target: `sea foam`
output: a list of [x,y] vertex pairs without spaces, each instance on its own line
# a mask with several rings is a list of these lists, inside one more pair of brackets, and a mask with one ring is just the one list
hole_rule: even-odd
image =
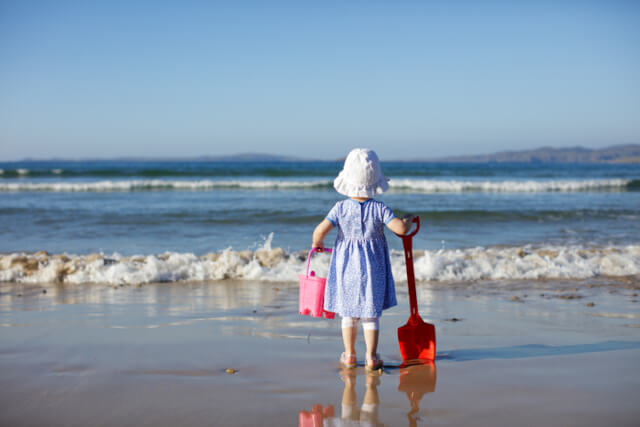
[[474,181],[411,179],[392,179],[389,183],[391,188],[429,193],[446,192],[450,193],[463,192],[515,192],[519,193],[546,192],[568,192],[597,190],[621,188],[625,187],[632,181],[627,179],[570,180],[533,181],[535,180],[521,181],[510,180],[502,181]]
[[191,190],[240,189],[300,189],[318,187],[324,187],[328,185],[328,181],[322,180],[300,181],[270,180],[161,180],[115,180],[80,182],[52,181],[40,182],[6,182],[0,183],[0,192],[42,191],[47,192],[99,192],[122,191],[167,190]]
[[[30,283],[71,283],[139,284],[155,282],[178,282],[220,280],[247,280],[268,282],[283,281],[295,282],[305,269],[307,251],[287,252],[281,248],[271,248],[269,239],[262,248],[254,251],[235,251],[229,248],[220,252],[201,255],[190,253],[167,252],[160,254],[124,256],[117,253],[80,255],[36,253],[11,253],[0,256],[0,281]],[[527,246],[519,247],[482,247],[433,251],[417,249],[414,253],[415,273],[417,281],[468,282],[480,280],[494,280],[581,279],[600,276],[619,276],[640,275],[640,245],[595,247],[579,246]],[[398,282],[406,281],[406,276],[403,252],[391,250],[391,261],[394,276]],[[329,255],[315,255],[311,266],[321,276],[326,275],[329,263]]]
[[[78,182],[58,181],[0,182],[0,192],[42,191],[47,192],[96,192],[162,190],[187,190],[208,191],[218,189],[246,189],[269,190],[331,188],[332,181],[324,179],[306,180],[274,180],[270,179],[254,180],[171,180],[155,179],[151,180],[129,179],[127,180],[113,180]],[[627,187],[632,181],[628,179],[566,180],[538,181],[517,181],[513,180],[499,181],[475,181],[412,179],[391,179],[389,183],[391,190],[418,193],[498,192],[526,193],[545,192],[565,192],[619,190]]]

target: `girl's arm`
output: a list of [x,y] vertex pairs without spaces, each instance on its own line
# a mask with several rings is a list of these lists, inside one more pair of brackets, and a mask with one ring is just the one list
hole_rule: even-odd
[[399,235],[406,235],[411,229],[414,216],[410,214],[408,214],[401,219],[396,217],[387,223],[387,226],[390,230]]
[[325,218],[315,229],[313,233],[313,239],[312,248],[317,248],[321,253],[324,248],[324,244],[323,243],[324,239],[329,232],[333,229],[332,223]]

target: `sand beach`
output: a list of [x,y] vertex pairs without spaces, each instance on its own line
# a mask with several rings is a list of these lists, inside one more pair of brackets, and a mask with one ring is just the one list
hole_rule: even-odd
[[[341,349],[338,320],[318,319],[297,315],[297,284],[236,281],[193,283],[161,283],[132,286],[3,283],[0,287],[0,365],[1,397],[0,425],[198,426],[299,425],[321,420],[326,425],[460,425],[635,426],[640,412],[636,399],[640,388],[640,321],[637,277],[581,281],[513,282],[479,282],[470,287],[438,283],[421,283],[418,288],[420,309],[425,319],[436,324],[438,339],[437,359],[434,365],[402,367],[395,332],[408,318],[408,302],[404,284],[398,286],[399,306],[385,312],[381,324],[381,353],[386,365],[379,375],[367,374],[362,366],[350,371],[342,370],[336,361]],[[358,349],[362,355],[365,346],[360,337]]]

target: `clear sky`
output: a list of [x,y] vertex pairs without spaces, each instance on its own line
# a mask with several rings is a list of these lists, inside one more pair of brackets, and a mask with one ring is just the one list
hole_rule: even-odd
[[186,156],[261,152],[319,158],[337,158],[359,145],[374,148],[382,158],[432,157],[531,148],[545,145],[599,147],[640,141],[640,1],[544,1],[402,1],[132,1],[0,0],[0,160],[59,157]]

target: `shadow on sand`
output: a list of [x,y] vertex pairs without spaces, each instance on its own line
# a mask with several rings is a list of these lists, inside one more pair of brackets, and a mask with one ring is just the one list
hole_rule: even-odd
[[472,349],[465,349],[453,350],[436,356],[436,361],[447,360],[460,362],[490,359],[511,359],[556,356],[591,353],[635,349],[640,349],[640,342],[634,341],[607,341],[599,343],[555,346],[536,344],[531,344],[516,346]]

